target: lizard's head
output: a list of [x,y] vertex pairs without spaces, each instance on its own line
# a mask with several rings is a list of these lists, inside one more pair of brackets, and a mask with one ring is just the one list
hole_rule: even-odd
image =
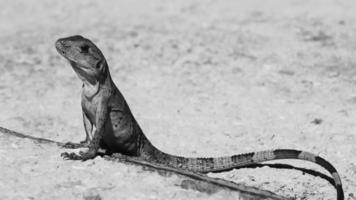
[[81,36],[70,36],[72,37],[62,38],[57,40],[55,44],[57,51],[64,57],[68,60],[77,74],[83,81],[87,81],[92,84],[94,84],[98,81],[105,80],[108,74],[108,68],[106,60],[102,53],[97,46],[88,39]]

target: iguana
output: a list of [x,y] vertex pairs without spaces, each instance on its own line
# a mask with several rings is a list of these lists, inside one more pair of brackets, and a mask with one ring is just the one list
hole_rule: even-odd
[[[76,73],[83,83],[82,88],[82,101],[81,101],[86,138],[82,143],[87,145],[88,150],[84,152],[74,153],[62,153],[61,156],[66,159],[86,161],[97,156],[99,147],[104,148],[112,152],[120,153],[129,156],[138,157],[146,161],[200,173],[217,172],[224,171],[266,161],[282,159],[298,159],[313,162],[321,166],[330,172],[334,180],[338,200],[344,199],[344,195],[340,177],[337,171],[329,162],[322,158],[311,153],[292,149],[281,149],[262,151],[223,157],[209,158],[193,158],[171,155],[163,152],[156,148],[148,139],[143,132],[132,114],[126,101],[120,91],[119,91],[111,78],[107,62],[104,56],[97,46],[88,39],[77,35],[69,37],[58,39],[55,44],[57,50],[63,57],[67,59]],[[71,142],[66,145],[71,147]]]

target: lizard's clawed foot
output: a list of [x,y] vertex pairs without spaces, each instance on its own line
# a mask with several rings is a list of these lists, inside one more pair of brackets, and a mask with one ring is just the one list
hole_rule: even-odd
[[92,151],[90,150],[86,152],[79,151],[79,155],[75,153],[71,153],[65,152],[61,154],[61,157],[63,157],[63,159],[68,160],[79,160],[86,161],[86,160],[95,158],[97,154],[96,151]]
[[71,153],[65,152],[63,153],[61,153],[61,157],[63,157],[63,159],[68,160],[81,160],[82,158],[81,156],[75,153]]

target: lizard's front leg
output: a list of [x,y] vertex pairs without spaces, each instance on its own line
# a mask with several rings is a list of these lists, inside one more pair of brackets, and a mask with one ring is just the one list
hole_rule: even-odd
[[105,123],[108,118],[108,109],[106,103],[101,103],[98,107],[96,117],[97,115],[96,124],[96,129],[93,138],[90,142],[88,151],[84,152],[79,152],[79,155],[75,153],[71,153],[65,152],[60,155],[65,159],[76,160],[80,160],[84,161],[90,159],[95,158],[98,152],[100,145],[101,140],[102,140],[105,129]]
[[61,146],[64,148],[71,149],[75,149],[85,147],[89,147],[91,139],[94,137],[92,135],[93,125],[89,119],[84,111],[82,111],[83,115],[83,122],[86,134],[86,136],[85,140],[80,142],[80,144],[71,142],[68,142]]
[[92,123],[89,119],[85,112],[83,110],[82,114],[83,112],[83,122],[86,134],[86,136],[85,140],[80,142],[81,144],[85,144],[89,146],[91,141],[93,138],[92,132],[93,128],[93,124]]

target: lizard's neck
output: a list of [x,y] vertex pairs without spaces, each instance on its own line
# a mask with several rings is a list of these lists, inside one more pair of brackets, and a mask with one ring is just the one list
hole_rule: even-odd
[[100,88],[100,84],[97,80],[95,84],[92,84],[87,81],[83,81],[83,86],[82,91],[83,89],[83,93],[87,98],[91,98],[96,95],[99,91]]
[[109,89],[109,90],[113,87],[113,83],[109,72],[107,72],[105,79],[101,80],[96,80],[94,84],[86,80],[83,80],[83,90],[82,88],[83,93],[87,98],[91,98],[97,94],[100,90],[102,88]]

